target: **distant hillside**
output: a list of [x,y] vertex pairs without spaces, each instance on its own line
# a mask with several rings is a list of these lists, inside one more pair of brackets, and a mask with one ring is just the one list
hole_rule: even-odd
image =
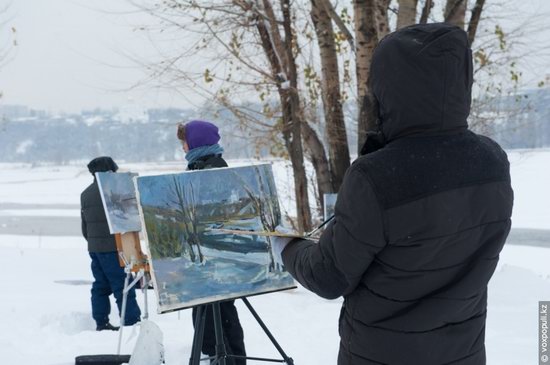
[[[5,116],[0,123],[0,162],[17,162],[38,163],[49,162],[63,164],[77,160],[88,160],[99,155],[109,155],[117,160],[131,162],[144,161],[170,161],[183,159],[184,155],[180,142],[176,139],[176,124],[183,120],[188,120],[198,114],[193,111],[172,109],[164,112],[159,110],[149,111],[148,116],[135,119],[117,118],[117,114],[111,114],[104,111],[88,112],[77,115],[55,116],[35,115],[19,116],[11,119]],[[218,118],[216,121],[221,130],[222,144],[225,149],[225,155],[230,158],[240,158],[253,157],[257,151],[247,140],[236,135],[234,122]]]
[[488,131],[489,135],[500,143],[503,147],[508,149],[523,148],[533,148],[550,147],[550,88],[529,90],[519,95],[503,97],[499,99],[498,104],[499,109],[504,112],[508,111],[507,116],[503,118],[499,118],[498,122],[491,125]]
[[[0,162],[54,163],[65,164],[71,161],[86,161],[100,155],[109,155],[119,161],[134,162],[145,162],[183,160],[184,156],[181,146],[175,135],[176,123],[200,116],[205,119],[214,121],[221,129],[222,143],[227,158],[268,157],[273,146],[264,140],[259,143],[254,137],[254,131],[240,127],[230,111],[212,107],[206,107],[200,110],[168,109],[143,110],[133,106],[110,111],[102,110],[83,111],[82,113],[52,116],[42,111],[35,111],[23,106],[0,106]],[[550,88],[525,91],[522,95],[502,97],[488,102],[489,108],[500,112],[486,111],[485,118],[496,121],[484,127],[482,132],[497,140],[505,149],[550,147]],[[348,139],[352,153],[356,150],[357,139],[354,120],[356,113],[353,102],[345,105],[348,131]],[[248,109],[262,110],[261,105],[246,105]],[[262,123],[271,124],[273,120],[266,120]],[[322,118],[322,109],[317,117]],[[323,129],[316,124],[316,129]]]

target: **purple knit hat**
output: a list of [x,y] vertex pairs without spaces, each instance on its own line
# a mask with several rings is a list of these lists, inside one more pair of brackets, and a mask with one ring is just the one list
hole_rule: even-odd
[[217,144],[220,139],[220,136],[218,132],[218,127],[212,123],[207,121],[193,120],[185,124],[185,139],[187,143],[190,150],[198,147]]

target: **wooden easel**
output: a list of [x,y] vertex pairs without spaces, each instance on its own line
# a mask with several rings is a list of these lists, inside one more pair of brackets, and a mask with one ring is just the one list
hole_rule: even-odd
[[119,254],[119,262],[121,267],[125,267],[130,263],[134,262],[130,271],[135,273],[142,269],[146,272],[150,272],[147,256],[141,251],[141,248],[139,236],[139,232],[129,232],[125,233],[116,233],[115,238],[117,250]]

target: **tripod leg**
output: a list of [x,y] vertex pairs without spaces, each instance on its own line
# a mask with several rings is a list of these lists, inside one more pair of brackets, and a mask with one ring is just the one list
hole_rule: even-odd
[[226,360],[227,354],[224,339],[222,323],[220,304],[221,303],[217,302],[212,304],[214,325],[216,342],[216,359],[215,364],[226,365]]
[[247,307],[258,323],[264,331],[284,360],[286,364],[290,365],[294,364],[292,358],[288,357],[282,348],[278,343],[265,324],[261,319],[250,303],[246,297],[242,297],[243,302]]
[[149,317],[148,310],[148,298],[147,294],[149,283],[148,277],[145,273],[144,269],[140,269],[140,273],[142,277],[141,281],[143,285],[142,290],[144,298],[144,313],[142,317],[145,321]]
[[117,350],[117,355],[120,355],[122,339],[124,324],[125,326],[125,317],[127,302],[127,297],[128,293],[127,289],[129,286],[129,281],[131,274],[129,267],[126,267],[125,272],[126,270],[126,274],[122,295],[123,293],[123,298],[121,307],[120,322],[119,334]]
[[195,323],[195,330],[194,334],[192,351],[190,360],[189,365],[198,365],[200,362],[201,349],[203,344],[205,323],[206,315],[206,307],[201,305],[197,309]]

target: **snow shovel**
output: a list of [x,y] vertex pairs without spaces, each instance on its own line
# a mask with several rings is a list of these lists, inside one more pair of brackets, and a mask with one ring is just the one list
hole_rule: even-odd
[[136,365],[160,365],[164,363],[164,358],[163,335],[159,327],[154,323],[148,320],[143,320],[140,324],[140,333],[138,338],[132,355],[90,355],[80,356],[76,358],[76,365],[119,365],[123,364]]
[[155,323],[148,320],[143,320],[140,325],[140,333],[135,345],[135,347],[130,360],[129,365],[160,365],[164,363],[164,358],[163,335],[161,330]]

